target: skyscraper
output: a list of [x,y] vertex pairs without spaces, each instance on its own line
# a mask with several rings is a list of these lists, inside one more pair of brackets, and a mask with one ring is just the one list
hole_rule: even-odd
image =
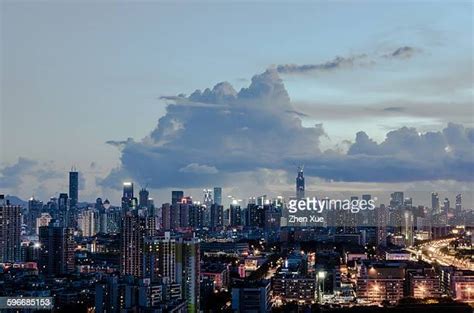
[[211,207],[210,214],[211,212],[210,225],[212,228],[221,227],[224,225],[224,217],[223,206],[216,203],[214,203]]
[[438,193],[432,191],[431,198],[432,209],[434,213],[439,213],[440,205],[439,197]]
[[405,210],[403,214],[402,229],[402,233],[405,239],[406,245],[407,246],[409,247],[413,245],[414,241],[414,233],[413,235],[414,229],[414,218],[413,213],[409,210]]
[[389,216],[388,217],[389,213],[387,209],[384,204],[381,204],[379,208],[376,210],[377,226],[377,246],[381,246],[383,247],[387,245],[387,228]]
[[403,206],[404,204],[404,193],[402,192],[395,192],[391,194],[391,196],[390,207],[395,208],[399,208]]
[[447,197],[444,199],[443,208],[445,213],[449,213],[448,212],[450,209],[450,202],[448,198]]
[[148,200],[149,198],[149,192],[146,188],[142,188],[139,193],[139,207],[142,208],[148,208],[149,206]]
[[457,214],[459,214],[462,210],[462,194],[457,194],[456,197],[455,209]]
[[69,187],[70,207],[72,208],[76,208],[78,203],[78,193],[79,187],[78,172],[73,169],[69,174]]
[[222,205],[222,188],[220,187],[214,187],[214,204],[221,205]]
[[211,207],[214,203],[213,199],[212,190],[210,189],[205,189],[204,188],[203,193],[202,220],[202,226],[210,226],[211,222]]
[[134,196],[134,190],[133,183],[131,182],[124,182],[123,185],[122,207],[122,210],[125,211],[129,210],[133,208],[135,204],[134,201],[135,201]]
[[305,195],[305,182],[303,170],[303,166],[299,166],[298,169],[298,173],[296,179],[296,197],[298,200],[303,199],[304,199]]
[[200,299],[200,244],[198,238],[185,238],[180,235],[175,235],[166,231],[163,235],[146,238],[144,242],[143,261],[144,259],[143,268],[144,268],[143,277],[148,278],[153,282],[161,281],[166,284],[178,283],[181,287],[181,293],[183,298],[186,302],[187,312],[198,312]]
[[152,282],[157,282],[161,280],[166,283],[171,283],[176,282],[176,237],[172,236],[170,232],[165,232],[163,236],[158,236],[147,238],[144,243],[145,246],[144,251],[144,277],[151,279]]
[[82,232],[82,236],[87,237],[93,236],[97,234],[99,231],[99,213],[97,209],[93,208],[88,208],[84,210],[83,210],[79,216],[78,220],[78,224],[79,228]]
[[238,200],[233,200],[232,204],[230,206],[230,226],[234,227],[243,225],[242,220],[242,212],[240,204],[236,201]]
[[19,206],[10,205],[8,201],[4,199],[4,195],[0,195],[0,262],[13,262],[20,261],[20,243],[21,221],[21,207]]
[[70,215],[69,208],[69,201],[68,194],[66,193],[60,193],[59,195],[58,202],[59,220],[60,224],[64,227],[68,227],[69,221],[69,213]]
[[182,287],[183,298],[186,302],[187,308],[187,312],[194,313],[199,312],[200,306],[200,244],[198,238],[180,238],[177,249],[178,253],[177,263],[176,267],[179,275],[177,275],[177,283],[180,283]]
[[132,275],[136,277],[142,277],[142,264],[144,241],[146,226],[146,222],[145,218],[138,215],[137,212],[130,211],[125,213],[122,219],[121,235],[121,256],[120,271],[122,275]]
[[74,271],[74,256],[75,244],[73,234],[73,229],[63,227],[58,221],[52,220],[48,226],[39,227],[39,240],[41,245],[39,259],[39,271],[45,274],[57,276],[58,275],[63,275]]
[[172,191],[172,200],[171,204],[173,205],[178,203],[181,202],[181,201],[184,196],[184,192],[182,191]]
[[38,217],[40,217],[43,207],[43,202],[38,200],[33,197],[31,197],[28,202],[28,209],[27,213],[25,217],[25,221],[27,226],[27,230],[28,234],[32,235],[33,234],[37,234],[37,227],[38,227],[36,223]]

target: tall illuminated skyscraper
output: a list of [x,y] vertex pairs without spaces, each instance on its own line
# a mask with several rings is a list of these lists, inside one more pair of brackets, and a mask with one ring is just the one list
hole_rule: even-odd
[[120,271],[122,275],[132,275],[136,277],[141,277],[143,272],[142,264],[143,258],[144,239],[146,230],[146,220],[135,212],[129,211],[122,217],[121,238],[121,254]]
[[298,169],[298,173],[296,179],[296,197],[298,200],[303,199],[304,199],[305,195],[305,182],[303,170],[303,166],[299,166]]
[[133,182],[124,182],[123,185],[122,207],[122,208],[125,212],[126,211],[134,207],[134,191]]
[[414,218],[413,213],[409,210],[405,210],[403,214],[402,227],[402,233],[405,238],[406,246],[410,247],[411,246],[413,245],[414,241]]
[[72,208],[76,208],[78,203],[78,194],[79,186],[78,173],[74,168],[73,170],[69,172],[69,187],[70,207]]

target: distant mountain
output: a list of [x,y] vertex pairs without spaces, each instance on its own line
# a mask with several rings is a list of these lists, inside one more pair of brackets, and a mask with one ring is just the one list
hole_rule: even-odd
[[8,195],[4,198],[7,200],[9,200],[10,204],[14,205],[18,205],[26,208],[28,206],[28,202],[23,200],[18,197],[10,195]]

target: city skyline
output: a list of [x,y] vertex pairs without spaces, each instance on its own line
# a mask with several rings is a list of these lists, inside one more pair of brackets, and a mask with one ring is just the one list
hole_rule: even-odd
[[[98,194],[111,199],[119,199],[121,182],[131,180],[150,189],[156,198],[163,198],[173,189],[184,189],[196,198],[202,189],[218,185],[237,197],[244,197],[252,192],[281,194],[293,190],[295,164],[305,164],[307,191],[363,190],[446,192],[453,195],[473,191],[472,54],[469,3],[443,4],[406,3],[402,5],[367,3],[361,6],[337,4],[300,4],[291,8],[284,4],[268,7],[261,4],[232,4],[232,15],[227,7],[215,4],[176,4],[162,3],[106,5],[4,3],[2,7],[2,38],[6,45],[2,45],[2,146],[0,170],[0,187],[3,192],[26,199],[34,195],[45,200],[59,191],[67,192],[66,172],[73,165],[81,172],[79,186],[83,199],[92,202]],[[202,51],[187,59],[182,48],[187,44],[177,38],[186,38]],[[193,12],[201,12],[207,21],[194,30],[188,26],[196,22]],[[188,18],[179,27],[166,16],[177,12]],[[212,34],[220,39],[208,46],[198,40],[201,34]],[[371,17],[353,29],[356,12]],[[163,61],[172,50],[178,53],[169,64]],[[253,13],[246,16],[245,26],[238,23],[251,6]],[[56,27],[59,16],[68,17],[60,28]],[[53,152],[59,146],[63,146],[60,159]],[[129,32],[119,25],[129,21]],[[276,27],[273,31],[265,27],[271,22]],[[280,38],[285,38],[289,44],[281,46]],[[81,54],[76,54],[81,46],[88,49]],[[270,12],[260,21],[260,12]],[[160,15],[155,19],[150,13],[155,11]],[[70,62],[70,55],[76,56],[76,62]],[[256,54],[244,53],[247,47]],[[224,19],[230,23],[219,28]],[[133,42],[125,48],[123,41]]]
[[290,312],[473,313],[474,305],[474,9],[472,1],[241,1],[219,2],[214,0],[88,1],[0,1],[0,310],[102,313],[144,312],[149,313],[275,313]]

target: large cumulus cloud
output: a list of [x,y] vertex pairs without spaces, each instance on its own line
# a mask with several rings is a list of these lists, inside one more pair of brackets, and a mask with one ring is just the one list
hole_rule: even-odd
[[188,96],[180,95],[166,98],[170,103],[164,116],[160,118],[156,127],[148,136],[140,141],[129,140],[109,142],[121,148],[121,166],[113,171],[100,183],[105,186],[120,186],[120,179],[131,179],[154,188],[173,187],[199,187],[216,184],[239,183],[233,180],[237,173],[256,173],[261,169],[294,171],[294,165],[304,163],[307,174],[336,181],[391,182],[448,179],[471,182],[474,168],[473,153],[474,131],[457,124],[449,124],[443,131],[420,134],[415,128],[403,128],[388,133],[384,142],[377,143],[364,132],[356,133],[354,142],[350,144],[347,153],[336,151],[320,151],[320,138],[325,135],[322,125],[307,127],[302,126],[301,116],[294,108],[276,68],[270,69],[261,74],[254,76],[249,87],[237,91],[228,83],[224,82],[203,91],[197,90]]
[[188,97],[183,96],[171,97],[172,103],[168,105],[166,114],[160,118],[157,126],[148,137],[139,142],[131,140],[120,142],[122,148],[121,167],[115,170],[101,183],[110,186],[116,185],[119,177],[129,177],[154,188],[174,186],[188,187],[221,182],[224,179],[228,179],[229,174],[265,168],[279,169],[287,167],[292,160],[304,159],[320,154],[319,141],[324,132],[321,126],[303,127],[301,119],[295,114],[287,92],[276,70],[271,69],[253,77],[250,86],[237,92],[229,83],[219,83],[213,89],[197,90]]

